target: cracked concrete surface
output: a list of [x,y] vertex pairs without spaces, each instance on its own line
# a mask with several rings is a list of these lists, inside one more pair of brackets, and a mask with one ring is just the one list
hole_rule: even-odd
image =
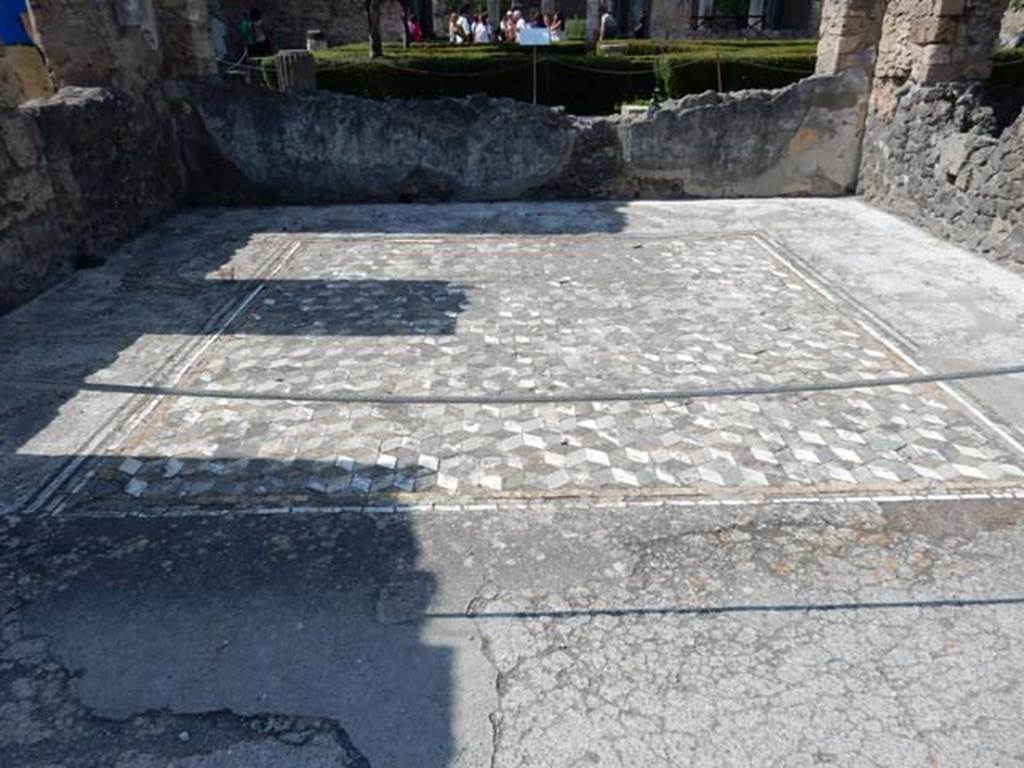
[[[204,504],[170,498],[88,496],[90,461],[76,467],[62,507],[29,504],[77,456],[133,460],[132,426],[96,433],[96,426],[130,398],[110,393],[34,393],[0,384],[0,765],[21,768],[215,768],[527,766],[1024,766],[1024,592],[1024,492],[1004,484],[886,491],[750,495],[579,492],[571,495],[418,497],[384,487],[362,505],[278,503],[243,498]],[[0,322],[5,369],[109,381],[165,381],[200,353],[211,319],[240,282],[263,279],[271,257],[304,232],[327,240],[477,228],[480,232],[655,234],[660,238],[764,230],[823,286],[868,312],[873,324],[924,365],[937,368],[1006,363],[1023,358],[1024,280],[853,201],[806,200],[612,205],[384,206],[190,212],[132,243],[104,268],[84,273]],[[954,410],[981,433],[1019,437],[1023,402],[1020,376],[956,386]],[[317,467],[311,442],[295,444],[296,472]],[[402,371],[383,357],[372,368],[402,385]],[[727,326],[706,318],[689,333],[727,334]],[[401,358],[400,337],[377,342]],[[166,437],[174,425],[146,422]],[[170,260],[172,271],[142,268]],[[281,346],[306,343],[294,332]]]
[[[16,535],[25,545],[3,563],[18,561],[20,574],[4,568],[7,594],[38,588],[5,616],[4,687],[14,704],[0,709],[8,751],[27,765],[94,765],[61,752],[70,734],[115,731],[95,743],[129,765],[146,765],[128,753],[238,740],[218,749],[273,754],[293,744],[279,735],[253,742],[244,719],[268,712],[318,719],[340,728],[369,765],[1012,765],[1024,758],[1020,727],[1021,677],[1024,672],[1024,600],[1018,595],[1024,529],[1017,502],[854,503],[686,508],[665,503],[622,508],[589,504],[538,504],[517,512],[506,509],[21,522]],[[318,762],[312,750],[325,743],[343,755],[349,744],[314,730],[309,765],[350,765],[338,757]],[[416,540],[415,555],[394,557],[396,542]],[[187,745],[175,742],[177,732],[204,733]],[[146,739],[141,724],[165,736]],[[211,725],[208,711],[229,710]],[[146,712],[166,712],[154,725]]]

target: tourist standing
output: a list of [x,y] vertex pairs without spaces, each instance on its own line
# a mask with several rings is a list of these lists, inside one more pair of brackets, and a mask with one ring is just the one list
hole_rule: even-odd
[[520,34],[526,27],[526,22],[521,11],[517,9],[513,11],[512,17],[515,33],[515,39],[518,40]]
[[461,29],[458,22],[459,17],[457,13],[453,12],[449,14],[448,23],[448,42],[451,44],[458,44],[460,41]]
[[516,42],[516,36],[515,23],[514,21],[512,11],[510,10],[506,12],[501,24],[503,42]]
[[560,12],[557,12],[554,17],[549,28],[551,35],[551,40],[555,43],[566,41],[566,34],[564,14]]
[[479,44],[490,44],[493,40],[493,34],[491,26],[489,23],[488,14],[485,12],[478,15],[475,23],[473,27],[473,42]]
[[241,29],[247,57],[264,57],[272,55],[273,47],[270,33],[262,18],[261,13],[258,8],[252,7],[244,14]]
[[422,28],[419,23],[417,15],[410,16],[408,23],[408,38],[410,42],[415,43],[423,42],[423,35]]
[[469,17],[470,8],[467,4],[461,8],[457,21],[458,29],[458,38],[457,43],[464,43],[468,44],[473,42],[473,25]]
[[613,15],[609,12],[607,8],[601,7],[600,13],[599,42],[617,37],[618,31],[617,23]]
[[647,26],[648,24],[646,12],[641,12],[636,24],[633,29],[633,37],[636,39],[645,39],[648,37]]

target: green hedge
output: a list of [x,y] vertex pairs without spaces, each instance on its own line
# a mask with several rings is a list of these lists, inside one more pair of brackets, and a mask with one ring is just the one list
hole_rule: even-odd
[[994,66],[989,82],[994,85],[1003,86],[1024,87],[1024,48],[999,50],[994,57]]
[[713,57],[716,53],[728,54],[741,51],[749,57],[778,56],[812,56],[816,54],[817,44],[815,40],[728,39],[704,40],[645,40],[625,39],[616,42],[626,43],[626,56],[646,56],[662,54],[700,54]]
[[[494,53],[490,58],[446,57],[429,58],[409,57],[318,64],[317,84],[320,89],[372,98],[434,98],[442,96],[459,97],[479,93],[530,101],[533,88],[531,55]],[[651,97],[655,87],[654,61],[592,56],[545,55],[538,63],[538,102],[563,105],[574,114],[607,114],[615,111],[620,103]]]
[[814,54],[792,55],[763,55],[755,57],[748,52],[737,51],[709,56],[703,53],[666,54],[657,58],[656,70],[661,92],[670,99],[708,90],[718,90],[719,73],[722,81],[722,90],[731,91],[755,88],[776,88],[783,87],[812,74],[815,68],[816,58]]
[[[659,55],[609,56],[583,54],[580,44],[569,42],[539,51],[538,102],[563,106],[572,114],[593,115],[614,113],[622,103],[647,101],[657,92],[672,98],[717,88],[720,67],[724,90],[784,87],[814,71],[814,53],[803,48],[794,53],[792,46],[730,43],[711,45],[675,45]],[[365,45],[338,48],[316,54],[318,88],[371,98],[434,98],[442,96],[460,97],[480,93],[523,100],[532,99],[532,53],[517,47],[452,46],[435,44],[404,50],[397,46],[387,46],[384,59],[368,60]],[[263,65],[267,84],[276,87],[275,60],[265,58]],[[645,50],[656,51],[660,48],[646,45]]]

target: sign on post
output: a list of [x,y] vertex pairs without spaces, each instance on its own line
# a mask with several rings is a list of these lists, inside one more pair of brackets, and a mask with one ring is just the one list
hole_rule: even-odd
[[525,27],[517,34],[517,40],[520,45],[533,47],[551,45],[551,39],[550,30],[545,27]]
[[537,48],[541,46],[547,46],[552,44],[550,30],[545,27],[525,27],[517,34],[517,41],[519,45],[533,48],[533,103],[537,104]]

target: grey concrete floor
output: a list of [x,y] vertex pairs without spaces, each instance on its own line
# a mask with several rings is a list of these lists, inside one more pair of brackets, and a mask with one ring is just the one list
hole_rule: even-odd
[[[1024,376],[833,391],[603,402],[598,395],[647,390],[795,386],[1024,362],[1024,277],[948,245],[852,199],[726,202],[333,207],[194,211],[173,218],[0,322],[0,691],[0,766],[779,766],[1023,765],[1024,571]],[[83,382],[179,387],[220,393],[215,397],[82,390]],[[301,401],[347,393],[428,398],[406,404]],[[501,403],[524,393],[562,394],[564,403]],[[283,395],[258,401],[228,395],[242,392]],[[496,402],[452,402],[470,393]]]

